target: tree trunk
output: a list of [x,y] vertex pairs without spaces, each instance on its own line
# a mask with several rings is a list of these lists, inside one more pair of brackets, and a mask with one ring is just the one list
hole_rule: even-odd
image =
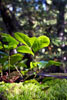
[[[0,1],[0,9],[1,15],[7,30],[8,34],[11,34],[9,35],[14,36],[14,34],[13,33],[18,31],[18,25],[19,27],[18,21],[17,21],[15,16],[14,13],[9,10],[6,6],[5,2],[4,2],[1,0]],[[10,53],[10,55],[14,54],[14,50],[11,50]]]
[[65,4],[64,6],[63,4],[59,6],[59,14],[57,18],[57,33],[60,37],[61,34],[64,34],[64,20],[65,8]]
[[[65,23],[64,25],[65,18],[64,20],[65,8],[65,4],[61,3],[61,5],[59,7],[59,14],[57,18],[57,35],[60,37],[62,37],[62,41],[65,41],[63,39],[64,33]],[[65,55],[61,54],[63,66],[64,71],[66,74],[66,68],[64,67],[66,67],[64,63],[63,56]]]

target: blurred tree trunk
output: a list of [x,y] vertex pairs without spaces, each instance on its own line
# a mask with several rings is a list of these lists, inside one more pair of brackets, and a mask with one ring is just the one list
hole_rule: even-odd
[[[65,41],[63,39],[65,26],[64,22],[65,22],[64,16],[65,14],[65,5],[67,4],[61,3],[58,9],[59,11],[59,13],[57,17],[57,35],[60,37],[62,37],[62,41]],[[65,55],[61,54],[62,60],[64,72],[65,74],[67,72],[66,69],[66,67],[64,63],[63,62],[64,62],[63,57]]]
[[[12,35],[11,36],[15,35],[13,33],[18,31],[18,25],[19,27],[18,21],[17,21],[15,16],[14,13],[9,10],[6,6],[5,2],[4,2],[1,0],[0,1],[0,9],[1,15],[7,30],[8,34]],[[10,53],[10,55],[14,54],[14,50],[11,50]]]
[[0,1],[0,7],[1,15],[2,17],[7,30],[10,35],[13,36],[13,32],[17,31],[16,30],[16,28],[14,24],[14,19],[13,21],[14,17],[14,14],[11,12],[10,11],[6,6],[6,4],[1,0]]
[[59,37],[62,32],[64,35],[64,20],[65,8],[65,4],[64,6],[63,4],[59,6],[59,14],[57,18],[57,35],[58,33]]

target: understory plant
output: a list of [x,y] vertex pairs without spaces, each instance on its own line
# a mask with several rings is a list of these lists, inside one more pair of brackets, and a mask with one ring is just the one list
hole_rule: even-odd
[[[4,33],[0,33],[0,40],[1,38],[0,45],[0,60],[1,72],[2,74],[2,70],[9,69],[9,74],[11,69],[16,69],[22,78],[22,74],[24,75],[28,72],[29,68],[30,70],[35,68],[36,67],[40,68],[38,69],[42,68],[47,67],[51,65],[55,65],[58,66],[61,64],[58,62],[53,61],[45,62],[47,61],[42,62],[38,62],[34,61],[34,60],[36,57],[36,53],[41,49],[48,46],[50,44],[50,40],[47,36],[43,35],[38,37],[28,37],[26,34],[17,32],[18,33],[14,33],[14,37],[13,37],[8,34]],[[25,63],[26,59],[24,61],[23,58],[25,53],[30,54],[32,55],[33,59],[33,61],[30,63],[30,68],[27,67]],[[12,54],[10,54],[11,50],[15,50],[14,54],[10,55]],[[21,68],[21,74],[18,69]],[[23,68],[28,69],[24,71],[23,72]]]
[[[31,37],[31,38],[26,35],[27,34],[17,32],[17,33],[14,34],[14,37],[13,37],[8,34],[4,33],[0,33],[0,41],[1,39],[0,44],[0,64],[2,67],[1,71],[2,70],[5,69],[9,69],[9,74],[10,72],[10,68],[16,68],[18,72],[18,65],[20,68],[20,65],[23,69],[23,67],[27,67],[24,63],[24,61],[22,60],[25,53],[31,54],[34,58],[36,52],[41,49],[48,46],[50,42],[49,38],[48,37],[43,35],[44,36],[36,37]],[[15,50],[16,52],[14,54],[10,55],[11,50]],[[20,44],[22,45],[19,45]]]
[[[23,53],[28,53],[32,55],[33,55],[33,60],[34,61],[30,62],[30,69],[34,69],[34,68],[38,67],[38,69],[44,68],[48,68],[48,67],[53,65],[58,66],[62,65],[60,64],[62,63],[51,60],[49,61],[44,61],[40,62],[42,61],[37,62],[36,59],[36,53],[41,49],[45,47],[48,47],[49,43],[50,45],[50,40],[47,36],[43,35],[38,37],[31,37],[31,38],[26,35],[22,33],[17,33],[19,32],[15,33],[15,38],[22,44],[24,45],[18,47],[17,50],[18,52]],[[24,71],[21,72],[24,73]],[[25,70],[25,72],[26,72],[26,71]]]

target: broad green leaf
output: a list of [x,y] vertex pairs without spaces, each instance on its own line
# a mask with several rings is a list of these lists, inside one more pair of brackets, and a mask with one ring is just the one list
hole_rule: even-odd
[[34,57],[34,54],[31,49],[30,47],[26,46],[24,46],[24,45],[19,47],[18,46],[17,51],[23,53],[28,53],[33,55]]
[[27,61],[27,59],[25,59],[21,61],[16,65],[19,67],[22,69],[23,69],[23,67],[27,68],[27,65],[25,64]]
[[44,36],[41,36],[35,39],[35,40],[32,47],[33,51],[36,52],[41,49],[48,46],[50,42],[49,38],[48,37],[43,35]]
[[40,63],[38,62],[30,62],[30,68],[32,69],[36,67],[38,67],[36,66]]
[[8,56],[3,56],[5,57],[0,58],[0,63],[3,64],[4,64],[5,60],[6,62],[8,58]]
[[11,65],[15,64],[19,61],[22,60],[23,56],[22,54],[17,54],[19,53],[15,54],[10,57],[10,61]]
[[8,34],[1,33],[1,36],[5,42],[6,42],[18,45],[19,43],[17,40],[10,35]]
[[40,61],[38,65],[39,69],[46,67],[46,66],[48,63],[48,61]]
[[47,47],[50,43],[50,41],[48,37],[43,35],[43,36],[38,37],[38,39],[40,43],[40,48]]
[[0,49],[4,48],[3,47],[1,41],[0,44]]
[[8,45],[4,45],[4,48],[8,50],[13,49],[14,49],[18,46],[17,45],[13,43],[9,43]]
[[17,32],[16,34],[15,32],[15,38],[22,43],[30,47],[31,46],[30,39],[26,34]]
[[39,45],[40,47],[39,42],[39,40],[36,38],[32,46],[32,48],[34,52],[34,53],[38,51],[40,49]]
[[20,72],[24,75],[27,75],[25,74],[29,71],[27,70],[26,71],[22,71]]
[[23,68],[27,68],[27,65],[21,62],[20,61],[17,65],[19,69],[20,67],[21,71]]
[[4,48],[7,49],[12,49],[16,48],[19,43],[17,40],[8,34],[1,33],[2,40],[6,43],[7,41],[7,45],[5,44],[4,43]]
[[[3,70],[8,70],[9,68],[9,63],[7,59],[3,64]],[[11,67],[11,66],[10,65],[10,67]]]
[[62,65],[60,64],[62,63],[58,62],[50,60],[51,61],[40,61],[38,65],[40,70],[40,68],[47,68],[53,65],[58,66]]
[[30,41],[31,47],[36,39],[36,37],[32,37],[31,36]]
[[59,66],[63,63],[59,62],[50,60],[46,66],[47,67],[54,65],[57,66]]
[[30,62],[30,68],[33,69],[34,67],[32,62]]
[[8,54],[2,51],[0,51],[0,55],[4,56],[8,56]]

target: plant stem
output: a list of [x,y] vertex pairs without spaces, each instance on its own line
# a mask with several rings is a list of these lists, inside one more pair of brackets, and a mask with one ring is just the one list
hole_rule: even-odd
[[21,73],[15,65],[14,66],[21,77],[23,78],[22,74]]
[[[8,59],[8,63],[9,73],[10,75],[10,55],[8,54],[9,55]],[[9,52],[8,51],[8,53],[9,53]]]
[[3,68],[2,70],[3,66],[1,64],[0,66],[1,74],[1,78],[3,75]]

